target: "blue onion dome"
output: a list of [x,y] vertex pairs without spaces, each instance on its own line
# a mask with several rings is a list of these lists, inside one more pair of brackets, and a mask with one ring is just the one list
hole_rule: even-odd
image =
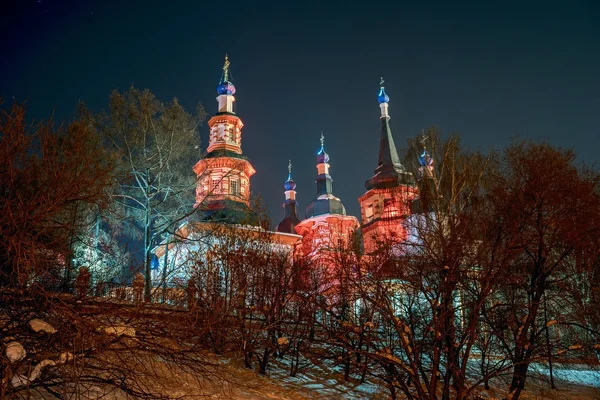
[[295,190],[296,186],[296,184],[293,180],[291,175],[292,165],[291,158],[288,163],[288,176],[287,180],[284,185],[284,187],[286,190],[287,191],[291,190]]
[[388,95],[385,92],[385,90],[383,86],[380,89],[378,96],[378,101],[380,104],[384,103],[388,103],[390,99]]
[[289,176],[287,181],[285,182],[284,187],[286,190],[287,191],[291,190],[295,190],[296,186],[296,185],[295,181],[291,179],[291,176]]
[[226,80],[220,82],[217,86],[217,93],[220,95],[231,95],[235,94],[236,90],[234,84]]
[[422,154],[419,157],[419,162],[421,166],[432,166],[434,163],[434,161],[429,152],[425,149],[424,149]]
[[329,155],[325,152],[323,147],[322,146],[320,150],[317,154],[317,163],[319,164],[324,163],[328,163],[328,162],[330,159]]
[[330,159],[328,154],[325,152],[324,147],[324,136],[322,132],[321,134],[320,140],[321,146],[321,147],[318,153],[317,154],[317,163],[319,164],[323,163],[327,163]]

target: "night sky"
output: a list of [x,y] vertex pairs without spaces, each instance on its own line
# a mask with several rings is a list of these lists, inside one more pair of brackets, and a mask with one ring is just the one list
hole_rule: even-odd
[[[111,89],[150,88],[162,101],[177,97],[190,112],[200,100],[211,114],[216,111],[215,87],[219,80],[225,52],[230,56],[232,80],[236,87],[236,112],[244,122],[242,148],[257,170],[251,189],[262,194],[275,224],[282,218],[283,184],[287,176],[287,160],[291,157],[301,211],[315,195],[315,158],[322,130],[330,160],[334,194],[341,198],[350,214],[359,216],[358,197],[364,193],[364,184],[376,166],[380,127],[377,97],[380,76],[384,77],[390,101],[391,125],[398,148],[405,147],[406,139],[433,124],[445,134],[460,132],[464,143],[474,149],[503,148],[514,135],[535,139],[546,138],[555,145],[574,148],[582,162],[598,160],[600,101],[600,6],[597,1],[440,2],[387,2],[379,1],[318,3],[309,1],[264,3],[245,1],[191,1],[83,0],[76,1],[0,0],[0,95],[7,101],[27,101],[30,117],[38,119],[54,114],[56,120],[70,118],[78,100],[82,100],[93,110],[105,109]],[[202,127],[202,148],[207,148],[208,128]]]

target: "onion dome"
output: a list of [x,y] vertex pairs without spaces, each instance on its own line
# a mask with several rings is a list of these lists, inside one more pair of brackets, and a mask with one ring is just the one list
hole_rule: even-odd
[[290,176],[286,182],[285,181],[284,187],[287,191],[291,190],[295,190],[296,186],[296,185],[295,181],[293,181]]
[[419,157],[419,164],[424,167],[427,166],[432,166],[434,163],[434,161],[429,152],[425,149],[424,149],[422,153]]
[[378,96],[378,101],[380,104],[384,103],[388,103],[390,99],[388,95],[385,92],[384,86],[383,85],[384,81],[381,77],[380,86],[381,84],[380,89]]
[[236,90],[234,84],[228,81],[221,81],[217,86],[217,93],[220,95],[231,95],[235,94]]
[[217,86],[217,93],[220,95],[234,95],[236,90],[234,85],[228,80],[229,74],[229,67],[230,63],[226,54],[223,69],[223,74],[220,82]]
[[388,95],[385,92],[384,87],[381,87],[378,96],[378,101],[380,104],[383,103],[388,103],[390,99]]
[[325,152],[324,147],[324,136],[322,133],[320,139],[321,143],[321,147],[318,153],[317,154],[317,163],[320,164],[324,163],[328,163],[330,159],[329,155]]
[[321,149],[317,155],[317,161],[319,164],[322,163],[327,163],[330,159],[329,155],[325,152],[323,148],[321,148]]

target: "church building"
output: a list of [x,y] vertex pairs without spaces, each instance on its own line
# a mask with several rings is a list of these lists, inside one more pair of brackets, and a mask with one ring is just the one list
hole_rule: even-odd
[[[389,97],[385,91],[382,78],[377,98],[381,112],[379,148],[377,164],[373,174],[365,183],[366,192],[358,199],[361,211],[360,220],[346,214],[346,210],[341,200],[333,194],[333,181],[330,171],[330,156],[325,150],[325,137],[321,135],[319,151],[316,156],[316,195],[304,210],[304,219],[299,219],[296,198],[296,184],[292,178],[291,159],[288,166],[288,177],[284,184],[285,199],[283,203],[284,216],[271,234],[273,245],[293,255],[301,255],[317,261],[326,259],[328,254],[345,249],[358,237],[362,237],[364,254],[375,252],[379,241],[405,242],[410,237],[406,223],[412,211],[419,214],[428,205],[419,200],[419,190],[414,176],[401,164],[390,126]],[[173,271],[179,270],[184,275],[191,256],[197,257],[204,252],[195,239],[214,229],[215,224],[232,226],[236,229],[260,231],[250,204],[250,180],[255,173],[253,166],[241,151],[243,122],[234,110],[236,88],[229,79],[230,62],[226,56],[222,76],[217,88],[217,111],[208,121],[210,136],[206,155],[192,167],[197,179],[195,211],[188,221],[181,226],[177,234],[180,239],[158,246],[155,253],[160,263],[154,277],[166,276],[166,270]],[[422,157],[421,179],[432,180],[432,159],[425,150]]]

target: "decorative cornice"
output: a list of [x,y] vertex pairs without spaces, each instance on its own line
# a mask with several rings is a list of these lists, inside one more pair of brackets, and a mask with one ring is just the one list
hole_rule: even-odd
[[237,125],[241,129],[244,125],[242,121],[238,116],[234,114],[224,113],[221,113],[214,115],[209,119],[208,124],[209,128],[218,123],[226,123],[228,122],[232,124]]
[[225,167],[230,168],[234,170],[239,170],[244,172],[248,178],[255,174],[255,170],[249,161],[242,159],[235,158],[229,157],[215,157],[217,158],[202,159],[194,165],[193,169],[196,175],[200,175],[206,171],[207,169],[211,169]]

